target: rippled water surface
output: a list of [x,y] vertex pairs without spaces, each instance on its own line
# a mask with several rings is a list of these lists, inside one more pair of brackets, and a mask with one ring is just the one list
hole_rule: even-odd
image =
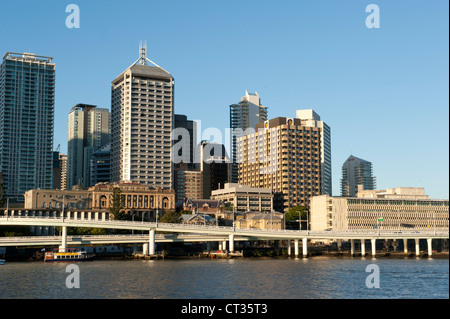
[[[100,260],[78,263],[80,274],[80,288],[67,289],[66,278],[72,274],[66,271],[67,263],[19,262],[8,262],[0,268],[0,298],[29,298],[33,299],[48,298],[107,298],[147,298],[182,299],[186,298],[209,299],[259,298],[270,299],[278,299],[331,298],[336,299],[379,298],[390,299],[394,298],[449,299],[449,259],[373,259],[322,257],[315,257],[306,259],[259,259],[211,260],[207,259],[159,260],[150,261],[134,260]],[[380,288],[367,288],[366,283],[367,277],[375,274],[366,271],[366,267],[371,264],[378,266]]]

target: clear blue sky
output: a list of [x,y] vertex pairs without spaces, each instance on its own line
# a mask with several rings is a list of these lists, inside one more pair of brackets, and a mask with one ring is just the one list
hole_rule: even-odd
[[[341,164],[352,154],[372,162],[379,189],[403,186],[423,187],[432,198],[449,198],[449,5],[447,0],[421,1],[348,0],[344,1],[284,1],[250,0],[238,1],[184,0],[162,1],[45,0],[41,1],[0,1],[0,55],[8,52],[30,52],[54,57],[56,65],[55,145],[61,144],[61,151],[67,152],[67,114],[76,103],[87,103],[110,108],[110,82],[138,58],[139,40],[147,40],[149,58],[170,72],[175,78],[175,112],[202,121],[202,128],[216,127],[222,130],[229,125],[229,105],[238,102],[246,90],[259,93],[263,104],[269,108],[269,118],[280,116],[295,117],[296,109],[313,108],[332,129],[333,195],[340,195]],[[66,29],[66,5],[76,3],[80,9],[80,29]],[[376,3],[380,9],[380,29],[366,29],[366,5]]]

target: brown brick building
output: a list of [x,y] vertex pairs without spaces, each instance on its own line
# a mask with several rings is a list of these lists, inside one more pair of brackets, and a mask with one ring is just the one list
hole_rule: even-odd
[[27,191],[24,195],[25,199],[25,209],[61,209],[64,203],[64,209],[70,211],[109,211],[109,207],[112,206],[113,191],[116,186],[121,190],[121,200],[124,212],[131,215],[141,218],[143,217],[150,220],[156,216],[157,210],[160,216],[165,211],[175,211],[175,193],[173,189],[154,188],[147,185],[130,182],[121,182],[119,183],[100,183],[93,186],[86,190],[47,190],[35,189]]
[[286,212],[292,206],[309,206],[310,197],[320,195],[322,187],[321,160],[321,128],[304,126],[300,119],[279,117],[256,125],[256,132],[245,136],[238,139],[239,163],[239,183],[253,187],[262,188],[271,188],[274,194],[274,210]]

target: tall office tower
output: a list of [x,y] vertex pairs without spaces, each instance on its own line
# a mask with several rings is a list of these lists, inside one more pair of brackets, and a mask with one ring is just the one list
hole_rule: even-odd
[[[197,152],[197,122],[190,120],[188,120],[186,115],[175,114],[174,121],[174,132],[177,136],[173,141],[174,152],[177,152],[177,154],[172,154],[174,161],[175,168],[179,167],[179,164],[184,163],[188,169],[194,169],[199,168],[199,163],[194,163],[195,156],[195,152]],[[178,157],[179,161],[174,158]]]
[[82,104],[77,104],[71,110],[68,117],[68,189],[70,190],[75,185],[81,185],[85,188],[91,186],[90,175],[90,159],[93,153],[110,142],[110,114],[108,109],[104,108],[98,108],[94,105]]
[[24,202],[24,192],[31,189],[51,189],[52,185],[54,110],[55,82],[55,65],[52,61],[52,57],[41,56],[30,53],[19,53],[7,52],[0,67],[0,165],[3,175],[3,184],[5,195],[13,201]]
[[348,197],[355,197],[358,190],[358,185],[362,185],[364,190],[374,190],[376,187],[376,179],[373,175],[372,167],[372,163],[368,161],[361,159],[351,155],[344,163],[342,167],[341,192],[341,196]]
[[292,206],[302,206],[309,207],[309,198],[321,194],[322,189],[321,148],[321,131],[319,127],[303,125],[301,119],[279,117],[256,125],[256,132],[238,139],[239,167],[239,183],[245,185],[258,188],[271,188],[274,194],[274,210],[287,212]]
[[[174,123],[174,79],[171,74],[160,67],[146,57],[146,47],[141,45],[139,59],[117,77],[112,83],[112,104],[111,111],[112,115],[111,156],[111,174],[112,182],[127,181],[139,182],[154,187],[173,188],[173,166],[171,158],[171,150],[172,146],[171,133]],[[151,62],[154,66],[147,65],[147,61]]]
[[320,116],[315,112],[311,109],[307,109],[303,110],[296,110],[296,117],[301,120],[302,125],[310,127],[317,127],[321,129],[320,137],[321,151],[322,184],[322,194],[332,195],[332,176],[331,153],[331,131],[329,126],[324,122],[320,120]]
[[53,189],[66,190],[67,188],[67,155],[61,153],[57,151],[53,152]]
[[100,149],[93,153],[90,159],[91,162],[90,167],[90,181],[91,187],[98,183],[103,183],[110,182],[111,178],[110,177],[111,172],[110,165],[110,144],[106,144],[100,148]]
[[250,94],[246,91],[246,95],[242,97],[240,103],[230,105],[230,112],[231,144],[231,158],[232,162],[229,177],[229,181],[236,184],[238,180],[237,145],[236,139],[246,134],[246,130],[255,128],[256,124],[262,123],[267,120],[267,107],[261,105],[261,101],[258,93]]
[[213,190],[220,189],[228,181],[229,171],[229,161],[224,144],[212,143],[207,143],[206,141],[202,141],[200,145],[200,157],[201,161],[200,166],[200,171],[202,172],[203,182],[203,199],[209,199]]

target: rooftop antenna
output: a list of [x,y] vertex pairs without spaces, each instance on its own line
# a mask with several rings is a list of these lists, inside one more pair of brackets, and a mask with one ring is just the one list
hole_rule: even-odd
[[139,54],[140,58],[139,59],[139,63],[142,65],[147,65],[147,47],[146,40],[143,46],[142,41],[140,41],[139,50]]
[[161,69],[167,73],[170,74],[170,73],[158,65],[154,62],[147,58],[147,47],[146,40],[144,44],[143,45],[141,40],[140,42],[139,49],[139,59],[134,62],[130,67],[131,67],[137,64],[138,63],[141,65],[148,65],[147,62],[147,61],[151,63],[153,65]]

